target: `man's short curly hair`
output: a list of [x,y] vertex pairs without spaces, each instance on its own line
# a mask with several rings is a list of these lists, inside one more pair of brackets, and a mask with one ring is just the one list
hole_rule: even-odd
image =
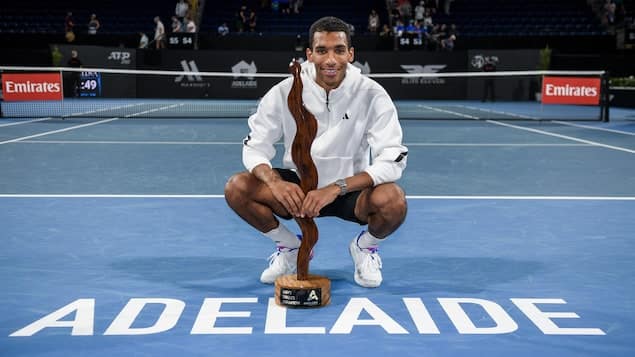
[[319,32],[343,32],[346,34],[347,44],[349,48],[352,47],[351,37],[350,33],[350,29],[348,24],[342,20],[336,17],[328,16],[319,19],[312,24],[309,30],[309,46],[312,50],[313,46],[314,33]]

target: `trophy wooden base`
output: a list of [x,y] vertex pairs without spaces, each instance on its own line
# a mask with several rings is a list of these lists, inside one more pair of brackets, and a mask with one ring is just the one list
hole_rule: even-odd
[[298,280],[296,274],[279,277],[275,282],[275,302],[281,306],[297,308],[313,308],[322,307],[328,305],[331,299],[330,290],[330,280],[323,276],[314,275],[308,274],[308,280]]

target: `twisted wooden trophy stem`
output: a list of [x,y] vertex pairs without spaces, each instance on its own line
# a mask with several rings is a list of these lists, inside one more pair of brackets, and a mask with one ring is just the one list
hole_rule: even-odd
[[[310,151],[312,143],[315,138],[317,131],[317,119],[303,106],[302,94],[303,86],[300,75],[301,67],[297,61],[293,60],[290,66],[290,71],[293,75],[294,79],[292,87],[288,97],[288,107],[295,120],[297,129],[291,150],[293,162],[295,163],[300,179],[300,186],[305,194],[317,188],[318,176],[317,169],[311,157]],[[302,240],[297,259],[297,280],[307,280],[309,266],[310,254],[318,239],[318,230],[313,218],[294,218],[302,230]]]

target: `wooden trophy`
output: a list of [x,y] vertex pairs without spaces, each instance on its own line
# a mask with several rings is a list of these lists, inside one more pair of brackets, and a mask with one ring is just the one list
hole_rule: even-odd
[[[326,277],[309,274],[308,269],[311,252],[318,239],[318,230],[313,218],[294,218],[302,230],[302,239],[297,258],[297,275],[288,275],[280,277],[275,281],[275,300],[278,305],[290,307],[300,307],[311,308],[324,306],[330,304],[330,280]],[[318,176],[317,169],[310,155],[310,150],[317,131],[317,119],[303,106],[302,95],[303,86],[300,75],[301,68],[299,63],[294,59],[290,65],[290,70],[294,78],[292,87],[288,97],[288,106],[295,120],[297,129],[292,146],[292,158],[300,178],[300,186],[305,194],[317,188]]]

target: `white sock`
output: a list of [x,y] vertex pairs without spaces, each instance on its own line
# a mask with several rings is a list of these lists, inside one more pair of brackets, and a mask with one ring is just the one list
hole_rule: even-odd
[[300,247],[301,242],[294,233],[293,233],[285,226],[281,223],[279,223],[278,227],[270,231],[263,234],[270,239],[275,242],[277,246],[281,246],[292,249]]
[[361,249],[376,248],[383,239],[379,239],[375,237],[367,231],[365,231],[358,237],[357,242],[357,244]]

